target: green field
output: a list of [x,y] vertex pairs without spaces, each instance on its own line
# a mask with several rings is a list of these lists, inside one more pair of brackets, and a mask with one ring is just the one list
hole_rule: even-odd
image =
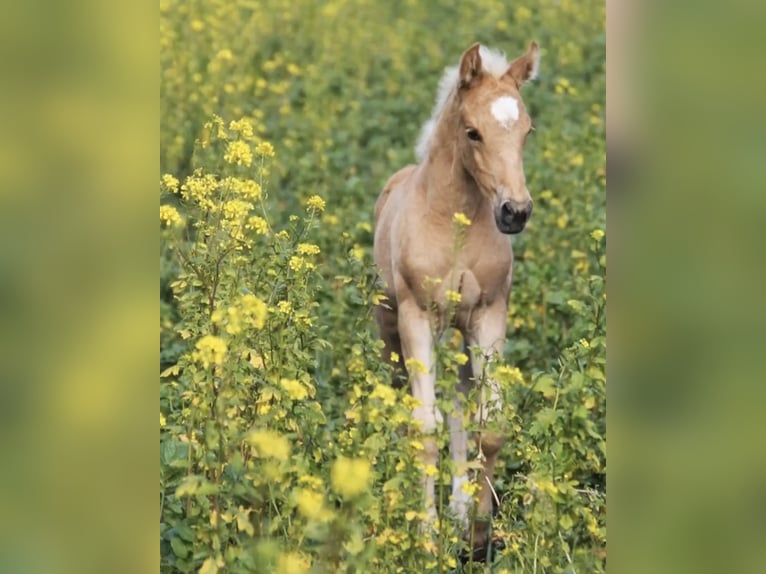
[[[522,5],[490,0],[460,3],[446,1],[160,0],[161,143],[160,460],[161,571],[166,572],[360,573],[501,572],[593,573],[606,571],[605,303],[606,193],[604,122],[605,90],[605,4],[547,0]],[[392,172],[412,161],[419,128],[429,117],[441,72],[476,40],[517,57],[534,38],[543,50],[539,76],[521,94],[537,128],[525,147],[525,172],[536,210],[525,232],[512,238],[516,259],[505,357],[492,367],[503,384],[505,442],[494,485],[500,502],[492,533],[505,544],[489,564],[460,564],[460,532],[447,515],[450,457],[442,455],[437,473],[444,519],[433,536],[421,535],[420,438],[411,423],[411,399],[389,387],[390,369],[381,363],[371,304],[381,292],[372,263],[373,207],[380,189]],[[455,383],[457,336],[448,332],[440,346],[439,387],[446,392]],[[448,444],[445,428],[438,439]]]

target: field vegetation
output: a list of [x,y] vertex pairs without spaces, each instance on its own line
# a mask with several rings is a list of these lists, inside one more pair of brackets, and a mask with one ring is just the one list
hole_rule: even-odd
[[[160,0],[161,148],[160,199],[160,556],[162,572],[387,573],[476,572],[603,573],[606,562],[605,303],[605,10],[604,3],[546,0],[531,3],[373,0]],[[447,511],[451,471],[446,427],[438,432],[443,455],[435,473],[443,518],[431,536],[422,535],[421,437],[411,417],[413,399],[390,386],[390,368],[382,362],[371,308],[382,292],[372,262],[373,206],[387,176],[412,161],[419,127],[429,116],[440,75],[475,40],[518,56],[534,38],[542,49],[541,76],[522,92],[536,128],[525,148],[525,168],[536,211],[525,232],[512,238],[516,260],[505,355],[489,367],[502,384],[505,404],[501,419],[507,439],[496,472],[497,512],[491,524],[496,543],[486,564],[460,562],[466,546]],[[459,335],[448,331],[440,343],[438,380],[442,410],[448,411],[461,353]]]

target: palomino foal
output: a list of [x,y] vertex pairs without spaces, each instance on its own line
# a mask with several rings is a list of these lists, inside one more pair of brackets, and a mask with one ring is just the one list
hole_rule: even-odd
[[[536,76],[539,58],[538,45],[533,41],[525,54],[509,63],[503,55],[476,44],[463,53],[458,67],[445,70],[432,118],[425,124],[416,150],[420,164],[404,167],[390,178],[376,203],[375,214],[374,258],[386,288],[387,301],[375,309],[386,361],[394,351],[400,358],[395,366],[404,374],[406,360],[417,359],[426,369],[411,369],[411,394],[420,401],[413,414],[426,434],[433,432],[442,417],[435,406],[434,343],[430,318],[435,304],[439,318],[437,332],[446,328],[447,289],[461,293],[453,324],[462,334],[466,345],[471,351],[471,362],[461,372],[459,392],[466,393],[481,374],[484,361],[493,354],[502,356],[506,333],[507,308],[512,278],[513,253],[507,235],[522,232],[533,208],[523,169],[523,145],[532,125],[519,93],[521,86]],[[450,416],[450,453],[461,471],[453,478],[451,507],[467,527],[472,498],[461,489],[466,480],[466,434],[459,409]],[[476,438],[484,460],[477,515],[486,517],[492,510],[491,479],[503,438],[500,434],[484,431]],[[483,426],[500,405],[500,391],[492,380],[483,389],[476,421]],[[471,219],[457,256],[453,251],[455,228],[452,216],[459,212]],[[434,478],[424,474],[426,509],[435,517]],[[438,454],[434,439],[424,441],[423,463],[436,465]],[[486,543],[489,522],[477,519],[473,538],[476,546]]]

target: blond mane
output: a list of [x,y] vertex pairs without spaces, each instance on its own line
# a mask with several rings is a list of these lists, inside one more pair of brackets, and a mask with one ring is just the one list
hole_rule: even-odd
[[[436,102],[430,118],[422,127],[415,150],[416,156],[419,163],[423,162],[427,157],[436,127],[442,112],[456,89],[458,81],[458,66],[446,68],[438,85]],[[482,45],[480,49],[482,68],[485,72],[497,78],[505,74],[510,64],[503,53],[488,48]]]

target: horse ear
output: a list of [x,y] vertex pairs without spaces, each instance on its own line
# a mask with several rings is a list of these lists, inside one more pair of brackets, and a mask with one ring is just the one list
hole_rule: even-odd
[[480,53],[480,44],[476,43],[465,52],[461,58],[459,69],[459,85],[461,89],[467,89],[473,85],[482,72],[482,63]]
[[538,73],[540,56],[538,44],[534,41],[532,41],[526,53],[522,56],[514,60],[510,65],[506,75],[510,77],[516,84],[519,88],[526,83],[536,78]]

